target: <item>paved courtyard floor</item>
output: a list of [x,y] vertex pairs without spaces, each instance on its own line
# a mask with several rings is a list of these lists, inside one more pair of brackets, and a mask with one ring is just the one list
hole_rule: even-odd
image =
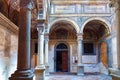
[[87,74],[83,76],[72,75],[62,74],[52,74],[48,76],[46,76],[46,80],[112,80],[112,78],[110,76],[101,74],[96,74],[92,75],[92,74],[89,75]]

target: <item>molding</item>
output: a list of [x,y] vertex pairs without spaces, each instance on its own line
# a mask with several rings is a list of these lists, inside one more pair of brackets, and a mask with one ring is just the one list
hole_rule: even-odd
[[90,14],[50,14],[50,17],[85,17],[83,16],[87,17],[86,16],[90,17],[103,16],[111,16],[111,13],[107,13],[99,14],[94,14],[90,13],[92,14],[88,13]]
[[96,3],[103,4],[111,2],[108,0],[104,1],[106,0],[98,0],[94,1],[90,0],[92,1],[88,0],[90,1],[86,0],[51,0],[51,3],[56,4],[81,4],[79,3],[84,4],[98,4]]
[[18,34],[19,29],[18,26],[17,26],[7,18],[0,12],[0,25],[4,26],[5,27],[11,31],[16,34]]
[[119,69],[109,68],[110,74],[110,75],[120,79],[120,70]]
[[78,40],[68,39],[51,39],[48,41],[53,42],[78,42]]

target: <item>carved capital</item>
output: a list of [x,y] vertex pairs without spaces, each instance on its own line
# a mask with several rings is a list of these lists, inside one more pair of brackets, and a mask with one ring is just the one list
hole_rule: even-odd
[[45,20],[37,20],[37,29],[39,33],[40,34],[44,34],[45,30]]
[[115,5],[115,0],[108,0],[110,1],[109,5],[110,7],[114,7]]
[[120,0],[116,0],[115,2],[115,6],[116,10],[120,10]]
[[83,35],[84,34],[81,33],[77,34],[78,38],[77,36],[78,41],[84,40],[83,39]]
[[40,34],[44,34],[44,24],[38,24],[37,27],[38,33]]
[[49,41],[49,34],[47,33],[48,34],[44,34],[45,41]]
[[116,10],[120,10],[120,0],[109,0],[110,2],[110,7],[115,7]]
[[26,8],[30,10],[33,8],[34,4],[32,0],[20,0],[20,8]]

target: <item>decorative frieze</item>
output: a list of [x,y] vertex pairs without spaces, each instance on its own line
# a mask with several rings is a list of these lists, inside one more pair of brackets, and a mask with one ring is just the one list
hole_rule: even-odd
[[55,5],[55,11],[54,9],[55,13],[75,13],[76,11],[75,12],[76,8],[75,10],[76,5]]
[[51,7],[52,12],[51,10],[52,13],[50,14],[61,14],[59,13],[66,14],[77,14],[75,13],[82,14],[86,14],[90,13],[88,14],[96,13],[100,13],[98,14],[102,13],[106,13],[104,14],[109,13],[110,13],[110,8],[108,3],[104,4],[66,4],[68,5],[64,4],[66,5],[62,4],[60,5],[52,4]]

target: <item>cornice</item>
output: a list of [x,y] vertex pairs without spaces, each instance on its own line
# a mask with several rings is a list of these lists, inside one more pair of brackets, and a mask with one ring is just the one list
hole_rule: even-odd
[[74,16],[78,17],[81,16],[79,17],[89,16],[87,17],[96,16],[112,16],[110,15],[112,14],[108,13],[103,14],[105,13],[101,14],[51,14],[50,17],[71,17],[69,16],[74,17],[76,17]]
[[18,30],[19,30],[18,26],[17,26],[7,18],[0,12],[0,25],[1,25],[12,31],[14,33],[18,34]]
[[81,4],[79,3],[83,4],[81,3],[86,4],[95,4],[100,3],[98,4],[108,3],[111,1],[107,0],[95,0],[97,1],[92,0],[86,1],[88,0],[52,0],[50,1],[54,4]]

